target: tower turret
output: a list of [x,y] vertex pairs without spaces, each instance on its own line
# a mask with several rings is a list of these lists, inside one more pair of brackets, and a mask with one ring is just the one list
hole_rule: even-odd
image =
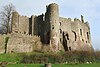
[[49,29],[50,27],[50,44],[53,51],[57,51],[58,50],[59,40],[59,24],[60,26],[59,21],[59,8],[57,4],[53,3],[47,6],[47,12],[46,16],[47,14],[46,18],[49,20],[46,22],[50,25]]
[[84,18],[81,14],[81,22],[84,23]]

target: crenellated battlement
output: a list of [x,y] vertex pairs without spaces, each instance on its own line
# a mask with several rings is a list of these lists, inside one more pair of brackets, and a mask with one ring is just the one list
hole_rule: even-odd
[[[60,17],[58,18],[62,18],[64,22],[65,21],[68,22],[66,21],[73,22],[78,22],[82,23],[82,21],[83,20],[81,20],[77,18],[68,18]],[[87,23],[85,22],[83,23],[83,24]]]
[[58,6],[58,4],[54,3],[52,3],[47,6],[55,5]]

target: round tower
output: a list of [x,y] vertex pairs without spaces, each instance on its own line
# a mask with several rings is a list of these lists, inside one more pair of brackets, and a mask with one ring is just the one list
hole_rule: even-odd
[[59,8],[57,4],[53,3],[51,4],[47,7],[48,17],[48,21],[50,24],[50,44],[53,51],[58,51],[59,47],[58,49],[59,43],[59,24],[60,26],[59,21]]

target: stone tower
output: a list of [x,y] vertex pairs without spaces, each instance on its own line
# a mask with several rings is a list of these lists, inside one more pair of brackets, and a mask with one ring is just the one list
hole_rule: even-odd
[[25,16],[22,16],[18,14],[19,13],[15,11],[14,13],[13,11],[12,18],[12,32],[15,33],[30,34],[29,33],[29,17]]
[[19,16],[17,12],[13,12],[12,17],[12,30],[13,34],[15,31],[16,33],[20,30],[18,30],[19,24],[18,22]]
[[59,9],[57,4],[53,3],[47,6],[46,18],[46,22],[49,27],[50,37],[50,45],[53,51],[57,51],[58,50],[59,40]]

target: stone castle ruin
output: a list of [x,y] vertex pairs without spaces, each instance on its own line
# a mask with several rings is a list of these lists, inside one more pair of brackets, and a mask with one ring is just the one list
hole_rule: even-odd
[[76,18],[75,17],[73,21],[72,22],[71,18],[67,18],[61,17],[59,15],[59,6],[57,4],[53,3],[47,6],[46,7],[46,13],[38,16],[32,15],[31,17],[23,16],[19,15],[18,12],[13,12],[12,17],[12,30],[11,34],[7,35],[9,36],[9,39],[7,45],[7,52],[31,52],[36,49],[45,50],[50,50],[54,52],[63,50],[64,51],[81,50],[85,51],[89,51],[93,50],[91,43],[90,30],[89,23],[84,21],[84,19],[82,15],[81,16],[81,20],[80,20]]

